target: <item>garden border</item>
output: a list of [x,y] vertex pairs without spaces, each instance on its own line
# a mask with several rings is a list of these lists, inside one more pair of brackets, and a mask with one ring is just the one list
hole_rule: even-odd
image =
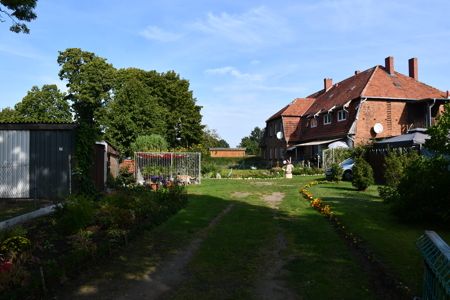
[[386,291],[384,296],[392,296],[386,299],[412,299],[415,297],[412,294],[411,289],[393,275],[391,273],[383,262],[376,256],[374,252],[367,247],[367,243],[359,236],[349,231],[336,215],[334,214],[330,205],[325,205],[320,198],[314,198],[313,194],[308,189],[314,185],[327,183],[323,181],[311,181],[299,190],[305,200],[309,202],[311,206],[326,218],[331,224],[340,237],[343,238],[347,245],[358,258],[363,267],[373,274],[377,281],[377,287],[383,288]]

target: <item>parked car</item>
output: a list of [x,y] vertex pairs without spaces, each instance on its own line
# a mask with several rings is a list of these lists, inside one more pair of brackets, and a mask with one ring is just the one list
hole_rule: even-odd
[[[354,161],[352,158],[348,158],[341,162],[340,165],[342,167],[343,171],[343,180],[351,181],[353,177],[352,170],[352,169],[354,165]],[[331,175],[331,168],[327,168],[325,172],[326,177],[329,178]]]

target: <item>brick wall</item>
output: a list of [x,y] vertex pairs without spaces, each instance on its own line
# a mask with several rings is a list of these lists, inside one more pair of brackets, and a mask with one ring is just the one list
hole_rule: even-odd
[[213,157],[245,157],[245,150],[241,150],[231,149],[228,150],[224,149],[222,150],[210,150],[210,156]]
[[286,141],[284,137],[281,140],[276,137],[276,133],[279,131],[282,131],[282,122],[281,118],[279,118],[274,120],[270,120],[266,125],[265,135],[264,133],[263,151],[262,155],[264,159],[271,160],[278,160],[278,161],[283,159],[283,155],[286,148]]
[[[355,142],[356,145],[360,145],[365,144],[376,137],[376,139],[405,134],[410,124],[408,121],[408,116],[405,102],[393,101],[376,101],[368,100],[360,105],[360,111],[356,129]],[[373,130],[374,123],[380,123],[383,127],[383,132],[376,134]]]

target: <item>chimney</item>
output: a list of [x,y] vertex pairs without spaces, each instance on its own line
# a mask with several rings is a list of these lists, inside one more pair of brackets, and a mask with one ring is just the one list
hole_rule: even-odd
[[360,73],[361,71],[360,70],[356,70],[354,73],[354,75],[356,75]]
[[324,88],[325,92],[329,90],[332,86],[333,85],[332,80],[331,78],[324,78]]
[[391,56],[385,58],[385,68],[387,72],[391,75],[394,75],[394,58]]
[[448,90],[446,92],[446,98],[450,98],[450,94]]
[[412,79],[418,80],[418,59],[416,58],[412,58],[408,60],[409,66],[409,77],[414,78]]

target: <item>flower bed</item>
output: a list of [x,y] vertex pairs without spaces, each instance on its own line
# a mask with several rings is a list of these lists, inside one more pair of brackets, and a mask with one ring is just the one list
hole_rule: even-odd
[[0,294],[8,299],[29,299],[31,294],[36,298],[51,298],[52,293],[60,284],[92,264],[99,258],[113,255],[131,239],[136,238],[143,229],[147,229],[161,223],[187,204],[187,196],[185,190],[181,187],[152,191],[148,188],[140,187],[134,187],[119,190],[96,201],[82,196],[71,196],[54,215],[31,222],[24,227],[16,227],[11,230],[0,232]]
[[299,190],[305,200],[309,201],[311,206],[329,220],[337,232],[344,238],[348,245],[357,251],[364,264],[368,264],[370,271],[374,272],[381,281],[385,287],[403,299],[412,299],[412,293],[409,287],[404,284],[391,275],[381,260],[380,261],[371,250],[367,248],[366,244],[362,238],[356,235],[349,230],[333,212],[331,206],[323,203],[323,202],[320,198],[316,197],[310,192],[309,188],[318,184],[326,184],[326,181],[311,181]]

